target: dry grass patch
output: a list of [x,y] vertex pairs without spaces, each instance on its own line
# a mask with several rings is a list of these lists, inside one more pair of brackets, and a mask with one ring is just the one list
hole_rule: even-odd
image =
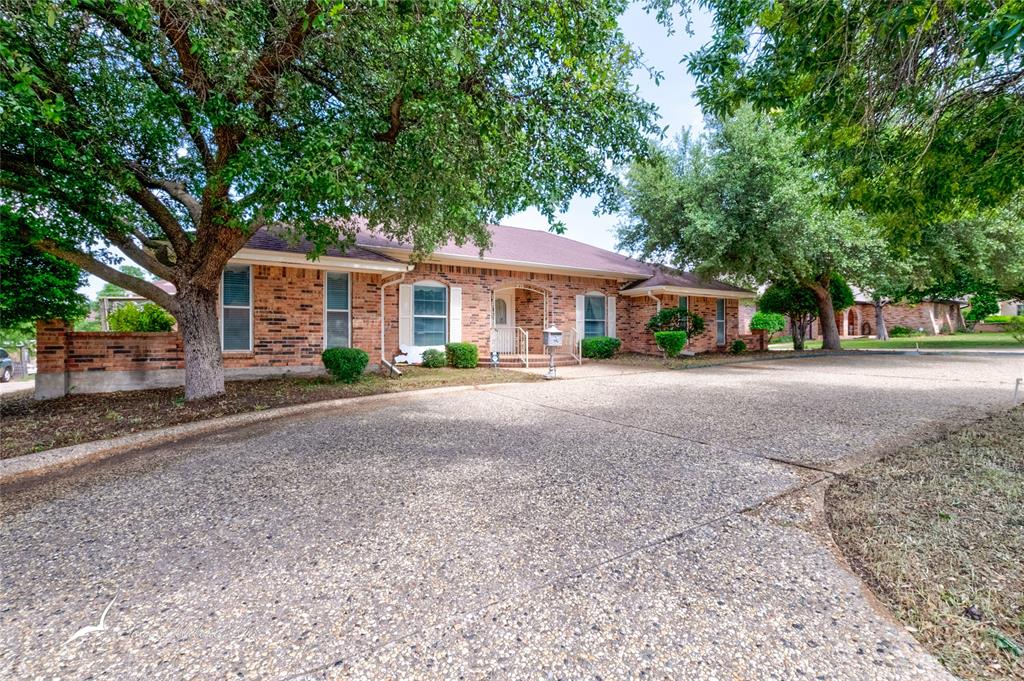
[[854,568],[902,622],[951,672],[967,679],[1024,679],[1024,407],[980,421],[930,444],[905,448],[834,482],[825,498],[832,534]]
[[0,458],[9,458],[37,451],[115,437],[145,430],[234,414],[326,400],[439,387],[542,380],[539,376],[522,372],[487,369],[429,369],[409,367],[400,378],[388,378],[370,373],[354,384],[338,383],[327,377],[287,378],[228,382],[224,396],[191,403],[185,403],[183,388],[174,388],[112,393],[71,395],[49,401],[35,401],[30,394],[18,393],[0,398],[0,423],[3,427],[0,442]]

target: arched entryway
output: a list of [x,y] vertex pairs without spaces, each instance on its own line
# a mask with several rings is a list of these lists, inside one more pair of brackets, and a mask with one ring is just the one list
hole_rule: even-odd
[[491,316],[490,350],[506,355],[522,355],[542,353],[542,331],[549,323],[551,307],[551,293],[540,287],[525,283],[515,283],[493,289],[492,293]]

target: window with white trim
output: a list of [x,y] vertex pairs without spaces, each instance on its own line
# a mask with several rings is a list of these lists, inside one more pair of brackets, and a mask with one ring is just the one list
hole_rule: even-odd
[[723,347],[726,343],[726,303],[725,299],[720,298],[716,300],[716,344]]
[[351,327],[350,306],[350,281],[349,274],[344,272],[327,272],[325,282],[325,333],[324,348],[350,347],[350,331]]
[[419,282],[413,286],[413,322],[414,346],[437,346],[444,345],[447,340],[448,318],[447,289],[444,285],[434,282]]
[[251,290],[252,286],[251,269],[250,265],[227,265],[223,271],[221,297],[221,322],[222,350],[227,351],[252,351],[252,299]]
[[606,298],[603,294],[597,293],[589,293],[584,298],[584,338],[607,336],[606,316],[607,312],[606,305]]

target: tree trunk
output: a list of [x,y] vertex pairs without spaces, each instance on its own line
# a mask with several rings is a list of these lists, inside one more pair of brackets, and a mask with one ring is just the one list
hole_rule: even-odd
[[185,362],[185,399],[189,401],[198,400],[220,395],[225,392],[224,371],[220,342],[220,333],[217,312],[217,292],[195,287],[186,287],[176,295],[181,308],[177,318],[183,339]]
[[874,301],[876,324],[876,338],[879,340],[888,340],[888,335],[887,328],[885,322],[883,309],[885,304],[880,301],[876,300]]
[[791,332],[794,350],[804,350],[804,327],[803,320],[797,320],[796,318],[790,317],[791,327]]
[[822,339],[822,349],[829,350],[841,350],[841,345],[839,331],[837,325],[835,312],[827,282],[823,285],[815,281],[810,287],[814,294],[818,308]]

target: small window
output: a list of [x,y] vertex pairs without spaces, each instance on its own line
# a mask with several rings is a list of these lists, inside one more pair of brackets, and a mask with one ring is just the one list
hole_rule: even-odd
[[508,324],[508,313],[507,304],[505,300],[501,298],[495,298],[495,325],[502,326]]
[[716,344],[723,347],[726,343],[726,300],[721,298],[716,300]]
[[442,285],[432,282],[425,282],[414,285],[413,294],[413,311],[414,345],[419,346],[436,346],[445,345],[447,338],[447,289]]
[[606,336],[606,300],[604,295],[600,294],[587,294],[584,299],[584,338]]
[[326,276],[325,291],[325,348],[342,347],[350,347],[350,308],[349,273],[328,272]]
[[250,351],[252,347],[251,327],[252,317],[251,282],[251,268],[247,265],[229,265],[224,270],[222,280],[222,312],[221,316],[222,332],[223,351]]
[[688,312],[688,296],[679,296],[678,309],[684,312]]

